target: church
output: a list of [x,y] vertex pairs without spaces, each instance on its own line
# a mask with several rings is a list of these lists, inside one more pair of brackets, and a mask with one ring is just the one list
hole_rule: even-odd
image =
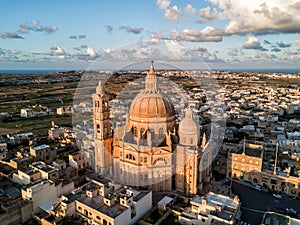
[[[145,78],[145,87],[134,99],[131,103],[130,109],[126,117],[126,125],[112,130],[111,125],[110,116],[109,95],[105,93],[104,88],[100,81],[96,89],[96,93],[92,95],[93,103],[94,136],[95,150],[95,170],[96,172],[112,179],[114,182],[129,186],[147,188],[154,191],[169,191],[176,190],[189,195],[193,195],[201,191],[205,182],[209,182],[212,176],[211,171],[211,164],[212,156],[210,152],[205,152],[206,140],[205,133],[201,133],[201,129],[193,117],[192,109],[188,108],[185,111],[185,117],[178,123],[176,123],[176,112],[171,102],[160,90],[158,86],[158,77],[155,72],[152,61],[150,69]],[[202,166],[205,162],[207,166]]]

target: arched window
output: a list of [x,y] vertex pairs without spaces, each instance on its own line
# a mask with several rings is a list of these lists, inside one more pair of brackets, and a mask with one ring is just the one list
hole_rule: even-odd
[[126,160],[127,159],[135,161],[135,156],[134,156],[131,154],[127,154],[126,156]]
[[168,163],[167,159],[163,158],[158,158],[154,161],[154,165],[159,162],[163,162],[166,166]]
[[145,139],[145,130],[146,129],[142,128],[140,130],[140,137],[141,139]]
[[137,128],[135,127],[133,127],[133,134],[136,138],[137,136]]
[[97,124],[97,133],[100,133],[100,126],[101,125]]
[[150,132],[153,138],[154,134],[154,129],[152,128],[151,127]]
[[159,137],[160,139],[164,137],[164,130],[165,129],[161,128],[159,130]]

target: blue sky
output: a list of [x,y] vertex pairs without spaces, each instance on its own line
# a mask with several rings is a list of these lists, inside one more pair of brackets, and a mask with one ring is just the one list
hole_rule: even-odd
[[90,0],[84,1],[59,0],[43,1],[11,1],[1,1],[0,14],[0,69],[84,69],[96,62],[102,67],[117,67],[141,60],[156,60],[177,62],[186,65],[196,61],[192,67],[197,67],[199,61],[211,68],[300,68],[300,0],[254,0],[250,1],[234,0],[177,0],[168,0],[94,1]]

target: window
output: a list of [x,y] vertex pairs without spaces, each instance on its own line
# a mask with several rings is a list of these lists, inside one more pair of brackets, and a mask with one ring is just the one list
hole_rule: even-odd
[[78,210],[82,211],[81,210],[83,209],[79,206],[78,205]]
[[100,133],[100,126],[101,125],[97,124],[97,133]]
[[191,138],[190,141],[191,144],[193,144],[193,138]]
[[147,162],[147,157],[144,157],[144,162]]
[[136,157],[131,154],[127,154],[126,157],[126,159],[135,160],[133,161],[137,160],[134,158]]
[[137,136],[137,128],[135,126],[133,129],[133,133],[136,138]]
[[100,220],[102,219],[98,216],[96,216],[97,221],[98,220]]
[[164,136],[164,130],[165,129],[161,128],[159,130],[159,137],[161,140]]
[[145,139],[145,130],[146,129],[142,128],[140,130],[140,137],[141,139]]
[[150,131],[150,132],[153,137],[154,133],[154,129],[151,128]]

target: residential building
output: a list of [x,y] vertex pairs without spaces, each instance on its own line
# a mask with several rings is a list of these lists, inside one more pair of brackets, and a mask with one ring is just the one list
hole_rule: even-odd
[[193,224],[202,225],[208,225],[235,224],[239,224],[241,213],[240,206],[241,208],[241,203],[236,195],[234,198],[228,196],[212,193],[214,192],[210,192],[204,197],[194,197],[190,202],[190,206],[183,211],[179,217],[180,224],[193,225]]
[[43,145],[32,147],[30,147],[30,155],[36,158],[36,160],[47,161],[48,161],[55,157],[56,156],[56,152],[53,148],[52,150],[49,145],[43,144]]
[[74,183],[65,181],[54,182],[47,180],[42,180],[37,183],[26,186],[22,189],[22,197],[24,200],[28,200],[32,202],[32,206],[33,210],[35,213],[38,211],[38,207],[43,204],[47,202],[51,201],[65,193],[71,192],[74,188]]

